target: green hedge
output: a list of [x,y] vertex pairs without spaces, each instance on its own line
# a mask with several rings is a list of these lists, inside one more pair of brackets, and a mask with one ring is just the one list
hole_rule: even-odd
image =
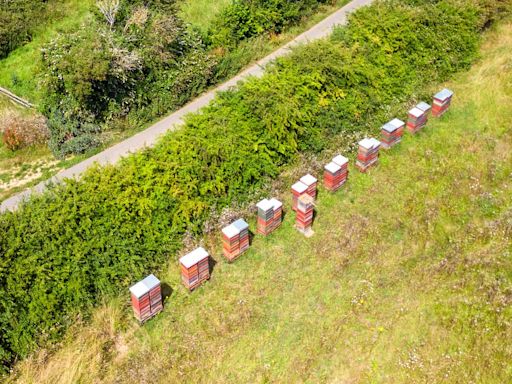
[[280,33],[285,28],[311,12],[323,3],[328,3],[330,0],[235,0],[231,5],[224,10],[209,33],[211,39],[215,45],[229,46],[245,39],[265,33]]
[[183,129],[165,136],[155,148],[130,156],[117,165],[88,170],[81,181],[68,181],[29,201],[16,212],[0,215],[0,358],[6,367],[17,357],[24,357],[38,346],[57,340],[78,313],[86,314],[102,295],[115,295],[122,289],[174,257],[185,232],[199,233],[210,212],[245,198],[265,181],[275,176],[302,151],[320,151],[327,146],[331,135],[360,130],[370,116],[385,118],[390,107],[401,103],[428,82],[444,80],[455,71],[466,68],[477,53],[478,32],[493,14],[487,11],[499,7],[493,3],[481,4],[451,0],[435,1],[415,1],[408,4],[396,1],[377,3],[352,15],[349,26],[338,30],[331,39],[314,43],[298,49],[291,55],[278,61],[262,79],[249,79],[238,90],[221,94],[200,114],[190,116]]

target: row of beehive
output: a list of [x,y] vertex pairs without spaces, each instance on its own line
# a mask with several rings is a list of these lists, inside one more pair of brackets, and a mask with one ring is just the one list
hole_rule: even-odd
[[[433,107],[422,101],[408,112],[407,124],[396,118],[383,125],[381,129],[381,142],[371,137],[359,141],[356,166],[363,173],[378,162],[379,150],[381,146],[387,149],[392,147],[401,141],[405,125],[411,133],[416,133],[426,125],[430,110],[432,110],[432,115],[438,117],[444,114],[450,106],[453,92],[445,88],[434,96]],[[312,225],[314,213],[314,202],[317,196],[317,179],[308,173],[292,186],[292,208],[296,213],[295,228],[306,235],[312,234]],[[132,305],[136,318],[142,323],[153,317],[163,309],[161,287],[160,282],[154,275],[150,275],[130,288]],[[183,284],[191,291],[210,278],[210,263],[209,254],[202,246],[179,259]],[[242,219],[239,219],[222,229],[223,253],[229,262],[236,260],[240,255],[250,248],[249,224]],[[276,199],[264,199],[257,204],[257,230],[259,234],[266,236],[273,232],[281,224],[283,214],[281,202]],[[341,155],[337,155],[324,168],[324,185],[327,190],[334,192],[346,183],[348,176],[348,159]]]

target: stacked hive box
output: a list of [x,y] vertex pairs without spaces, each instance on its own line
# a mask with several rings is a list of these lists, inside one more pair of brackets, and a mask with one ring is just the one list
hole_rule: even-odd
[[378,162],[378,158],[380,146],[380,142],[373,138],[365,138],[358,143],[359,145],[357,160],[356,165],[361,172],[366,172],[367,169],[374,165]]
[[151,274],[141,281],[130,287],[132,307],[136,318],[142,323],[153,317],[163,309],[161,290],[161,285],[159,280],[155,276]]
[[200,247],[180,258],[181,274],[183,283],[189,290],[193,290],[210,277],[209,270],[209,254],[204,248]]
[[408,117],[407,126],[408,130],[412,133],[415,133],[422,129],[426,124],[427,120],[427,113],[420,109],[416,107],[415,107],[408,111]]
[[324,183],[326,188],[330,191],[335,191],[339,189],[346,181],[348,176],[348,159],[342,155],[338,155],[329,163],[324,167]]
[[223,251],[224,255],[229,261],[233,261],[249,248],[249,237],[248,224],[242,219],[240,219],[226,227],[222,229],[223,239]]
[[427,119],[432,107],[428,103],[424,102],[421,102],[417,104],[416,107],[417,108],[424,112],[427,116]]
[[239,219],[232,223],[239,231],[240,245],[240,254],[244,252],[248,249],[250,244],[249,235],[249,224],[242,219]]
[[274,208],[274,215],[273,219],[272,230],[274,230],[280,226],[282,222],[282,202],[274,198],[273,198],[269,200],[273,206]]
[[295,225],[298,230],[306,235],[312,234],[312,226],[314,211],[314,199],[310,195],[306,194],[299,197],[298,199],[296,215],[296,223]]
[[310,174],[308,174],[300,178],[300,183],[301,182],[307,186],[306,194],[307,193],[308,194],[315,199],[316,199],[317,191],[317,179],[313,176]]
[[295,211],[297,207],[297,203],[298,199],[301,195],[306,194],[308,190],[308,186],[299,180],[297,183],[293,184],[291,188],[292,190],[292,209]]
[[277,228],[281,224],[282,220],[282,203],[274,198],[269,200],[268,199],[264,199],[257,204],[258,212],[257,228],[257,232],[265,236],[269,234]]
[[264,199],[257,204],[258,213],[257,222],[257,232],[265,236],[271,233],[273,228],[274,208],[273,204],[267,199]]
[[382,138],[381,143],[384,148],[390,148],[395,145],[401,141],[405,124],[404,122],[396,118],[382,126],[381,130]]
[[432,113],[434,117],[439,117],[446,112],[450,105],[453,93],[450,89],[444,89],[435,95],[434,94],[433,102]]
[[348,172],[349,174],[348,167],[349,159],[341,155],[338,155],[332,159],[332,163],[333,162],[342,168],[342,175],[341,186],[345,183],[348,178]]

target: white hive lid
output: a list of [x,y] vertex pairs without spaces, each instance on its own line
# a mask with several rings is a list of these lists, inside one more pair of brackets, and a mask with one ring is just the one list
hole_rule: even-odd
[[374,138],[371,138],[369,139],[372,143],[373,148],[379,147],[381,144],[382,143],[378,140]]
[[453,92],[450,90],[446,88],[442,90],[435,95],[434,96],[435,99],[442,101],[444,101],[449,98],[453,95]]
[[431,109],[431,106],[427,103],[422,101],[416,105],[416,109],[417,108],[425,112]]
[[341,167],[348,163],[349,162],[348,158],[345,157],[341,155],[338,155],[332,159],[332,163],[333,162]]
[[230,224],[222,229],[223,234],[227,237],[230,238],[232,238],[238,235],[239,235],[240,231],[237,227],[232,224]]
[[232,223],[232,224],[237,230],[241,232],[249,227],[249,224],[243,219],[239,219]]
[[331,162],[324,166],[324,169],[333,174],[341,170],[341,166],[335,163],[335,162]]
[[415,107],[410,110],[407,112],[411,115],[415,117],[419,117],[423,115],[425,113],[422,110],[416,107]]
[[273,209],[273,204],[267,199],[263,199],[257,204],[257,208],[263,211],[267,211],[271,209]]
[[281,202],[278,200],[274,198],[273,198],[269,200],[271,204],[272,202],[274,209],[275,210],[276,210],[282,207],[282,202]]
[[299,181],[294,184],[293,184],[291,188],[295,191],[299,193],[301,193],[305,192],[308,188],[308,186],[302,182],[300,181]]
[[374,138],[365,138],[359,142],[359,145],[364,148],[369,150],[377,147],[380,146],[381,142]]
[[306,185],[309,186],[317,182],[317,179],[313,176],[310,174],[308,174],[300,178],[300,181]]
[[393,132],[399,128],[394,125],[390,123],[392,122],[387,122],[389,123],[384,124],[381,129],[386,131],[390,133]]
[[372,147],[372,141],[368,138],[366,138],[358,142],[359,146],[360,146],[367,149],[371,149]]
[[142,281],[146,287],[150,290],[160,285],[160,280],[155,276],[152,274],[151,274],[144,279]]
[[209,256],[208,252],[202,247],[200,247],[180,258],[180,263],[184,265],[187,269],[198,263],[202,260]]
[[405,122],[397,118],[395,118],[388,123],[397,128],[399,128],[405,125]]
[[136,297],[139,298],[145,294],[146,294],[150,291],[149,290],[145,284],[144,285],[143,281],[139,281],[139,282],[135,284],[131,287],[129,289],[132,294]]

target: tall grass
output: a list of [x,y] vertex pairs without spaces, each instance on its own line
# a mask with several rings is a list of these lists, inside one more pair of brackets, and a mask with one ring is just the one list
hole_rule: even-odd
[[218,0],[214,1],[208,0],[184,0],[180,5],[180,16],[187,22],[195,27],[203,33],[206,33],[215,19],[233,0]]
[[[447,85],[456,92],[451,111],[440,120],[432,120],[424,131],[413,137],[408,135],[399,146],[382,155],[379,167],[364,175],[352,169],[347,187],[335,194],[320,190],[313,238],[307,239],[294,230],[288,188],[283,190],[288,212],[283,227],[266,239],[257,236],[250,251],[235,263],[227,264],[220,255],[221,247],[217,236],[204,240],[217,261],[211,281],[190,295],[180,284],[179,267],[172,265],[159,276],[173,288],[163,313],[142,328],[134,324],[127,299],[121,303],[117,301],[97,311],[93,324],[70,334],[63,348],[50,358],[43,352],[18,366],[10,381],[23,383],[120,382],[233,382],[470,383],[506,383],[512,375],[511,316],[512,263],[511,250],[512,186],[509,179],[512,172],[512,112],[503,106],[512,104],[512,22],[488,32],[481,53],[482,61]],[[286,184],[307,169],[286,175]],[[90,369],[83,368],[90,361]]]

